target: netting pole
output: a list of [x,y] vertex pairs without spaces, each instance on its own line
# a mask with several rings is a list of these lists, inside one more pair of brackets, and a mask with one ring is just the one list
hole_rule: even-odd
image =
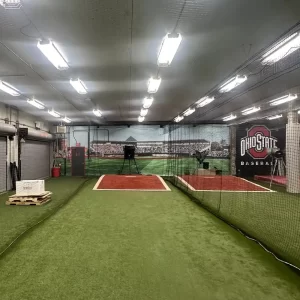
[[234,176],[236,175],[236,126],[230,126],[230,162],[230,174]]
[[287,192],[292,193],[300,193],[300,157],[299,159],[300,151],[300,125],[298,122],[298,116],[297,112],[288,112],[288,123],[286,126],[286,160]]

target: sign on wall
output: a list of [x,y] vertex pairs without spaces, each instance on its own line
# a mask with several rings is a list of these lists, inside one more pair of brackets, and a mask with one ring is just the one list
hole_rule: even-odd
[[249,125],[237,127],[237,145],[236,160],[237,174],[243,177],[252,177],[255,175],[269,175],[271,172],[272,161],[271,150],[278,149],[284,150],[285,146],[285,128],[274,130],[265,125]]

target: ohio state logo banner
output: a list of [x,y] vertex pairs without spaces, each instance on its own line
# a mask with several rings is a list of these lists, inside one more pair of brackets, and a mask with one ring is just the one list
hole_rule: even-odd
[[271,150],[278,149],[284,150],[285,146],[285,128],[277,129],[272,129],[267,126],[269,125],[260,125],[249,124],[245,125],[242,125],[237,128],[236,145],[236,162],[237,174],[244,177],[251,177],[255,175],[269,175],[271,172],[272,161]]
[[246,155],[246,151],[253,159],[265,159],[269,154],[268,149],[272,149],[277,148],[277,144],[278,140],[276,137],[271,137],[271,132],[266,126],[262,125],[260,126],[252,126],[247,132],[247,136],[241,139],[240,144],[241,142],[241,155],[242,157]]

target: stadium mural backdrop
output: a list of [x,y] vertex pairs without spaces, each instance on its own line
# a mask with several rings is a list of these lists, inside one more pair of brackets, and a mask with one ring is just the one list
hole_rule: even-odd
[[275,149],[285,150],[285,144],[286,132],[285,128],[277,129],[271,129],[268,125],[250,124],[237,127],[236,150],[236,162],[237,174],[243,177],[252,177],[255,175],[271,175],[271,168],[273,164],[272,152],[274,153]]
[[[123,126],[93,127],[69,126],[66,138],[61,140],[60,145],[60,149],[57,153],[57,157],[67,157],[69,160],[71,152],[70,149],[77,146],[85,147],[86,151],[86,156],[91,160],[97,161],[97,165],[102,164],[102,166],[106,165],[113,164],[113,159],[119,159],[123,157],[123,147],[126,145],[135,145],[140,166],[147,165],[146,172],[164,174],[162,164],[166,165],[166,160],[175,154],[178,157],[186,157],[189,165],[198,164],[193,156],[196,150],[200,151],[205,148],[209,147],[208,160],[215,160],[212,165],[223,169],[227,172],[229,168],[229,130],[227,126],[219,125],[180,126],[175,127],[164,126],[164,129],[159,126]],[[117,171],[111,168],[105,167],[103,171],[109,173]],[[144,159],[149,161],[145,162],[140,161]],[[117,166],[120,163],[115,160]]]

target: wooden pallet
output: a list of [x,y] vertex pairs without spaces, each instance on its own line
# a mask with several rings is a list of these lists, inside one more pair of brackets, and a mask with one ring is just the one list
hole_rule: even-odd
[[10,196],[8,201],[11,202],[34,202],[39,203],[37,202],[42,202],[50,197],[53,194],[50,192],[46,192],[42,194],[37,196],[22,196],[14,195]]
[[22,201],[24,202],[18,201],[20,202],[16,201],[14,202],[8,201],[6,201],[6,205],[15,206],[40,206],[45,204],[49,202],[50,200],[51,202],[51,197],[47,198],[46,198],[42,201],[37,202],[29,201]]

